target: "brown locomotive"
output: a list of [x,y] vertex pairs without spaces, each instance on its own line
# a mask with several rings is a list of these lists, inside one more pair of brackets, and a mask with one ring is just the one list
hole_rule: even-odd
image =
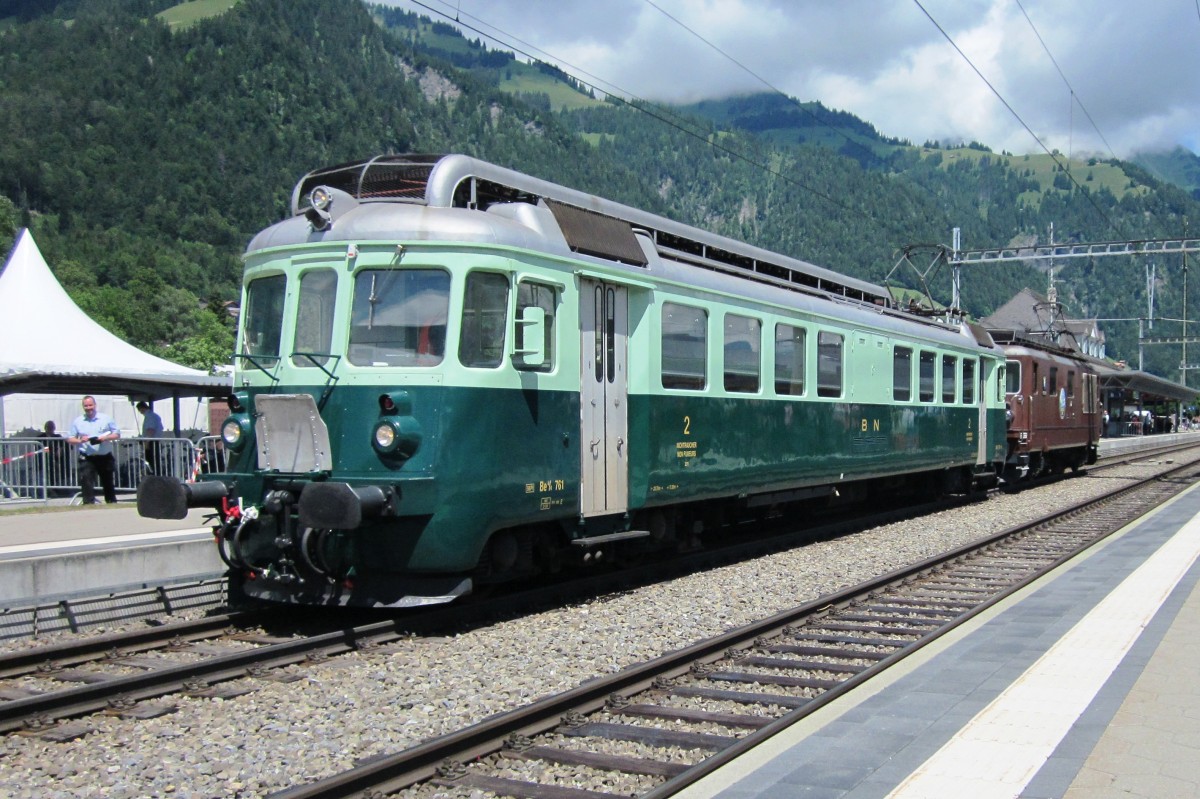
[[1035,342],[1021,340],[1003,345],[1006,355],[1006,393],[1008,450],[1004,471],[1004,481],[1010,482],[1045,474],[1056,474],[1068,469],[1076,470],[1096,462],[1102,419],[1097,373],[1087,360],[1070,351]]

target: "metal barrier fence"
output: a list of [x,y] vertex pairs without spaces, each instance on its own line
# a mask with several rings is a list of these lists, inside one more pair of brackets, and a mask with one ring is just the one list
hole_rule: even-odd
[[99,625],[126,623],[137,620],[166,618],[178,613],[210,610],[229,605],[228,580],[222,576],[106,595],[69,599],[42,605],[0,609],[0,641],[41,636],[54,633],[74,633]]
[[[11,438],[0,440],[0,505],[15,502],[46,502],[55,498],[71,498],[72,504],[79,501],[79,459],[72,446],[63,438]],[[113,442],[115,488],[118,493],[134,493],[144,476],[154,474],[174,477],[193,483],[201,473],[224,471],[223,440],[216,436],[208,436],[194,442],[185,438],[143,438],[121,439]]]

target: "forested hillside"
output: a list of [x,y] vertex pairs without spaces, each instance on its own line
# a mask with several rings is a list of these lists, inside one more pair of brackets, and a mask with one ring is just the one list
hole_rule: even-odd
[[[386,152],[463,152],[869,279],[884,280],[905,243],[949,241],[952,227],[961,227],[966,248],[1042,239],[1053,221],[1058,241],[1181,236],[1184,215],[1200,220],[1196,200],[1129,164],[1073,164],[1075,185],[1046,158],[999,155],[976,148],[928,149],[889,139],[861,120],[812,104],[798,117],[777,101],[752,100],[673,125],[619,102],[605,102],[554,69],[525,64],[462,38],[451,27],[350,0],[247,0],[172,10],[171,0],[65,0],[57,4],[23,4],[0,27],[0,247],[9,245],[14,227],[28,224],[65,287],[98,321],[139,346],[193,366],[227,362],[234,342],[223,304],[236,299],[240,252],[255,231],[285,215],[292,183],[314,167]],[[1143,264],[1130,259],[1058,264],[1059,294],[1073,316],[1134,317],[1145,314]],[[969,312],[984,315],[1025,285],[1045,292],[1046,275],[1028,266],[967,270],[963,296]],[[1180,317],[1179,264],[1161,262],[1160,315]],[[1135,357],[1136,325],[1107,325],[1111,355]],[[1155,355],[1160,374],[1177,379],[1178,353]],[[930,285],[945,301],[950,277],[942,271]],[[789,140],[790,123],[811,128]],[[913,285],[911,271],[896,276]]]

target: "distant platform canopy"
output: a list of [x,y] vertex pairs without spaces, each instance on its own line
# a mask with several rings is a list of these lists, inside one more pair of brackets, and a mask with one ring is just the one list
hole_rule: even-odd
[[1093,362],[1099,375],[1101,390],[1137,391],[1142,394],[1179,402],[1192,402],[1196,400],[1200,390],[1167,380],[1146,372],[1117,368],[1103,362]]

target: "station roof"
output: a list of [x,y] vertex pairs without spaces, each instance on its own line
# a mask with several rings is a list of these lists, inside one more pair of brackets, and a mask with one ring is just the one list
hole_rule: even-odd
[[1097,370],[1101,389],[1115,389],[1139,392],[1143,394],[1181,402],[1190,402],[1195,400],[1200,393],[1200,389],[1189,387],[1146,372],[1114,367],[1110,364],[1093,360],[1092,363]]

